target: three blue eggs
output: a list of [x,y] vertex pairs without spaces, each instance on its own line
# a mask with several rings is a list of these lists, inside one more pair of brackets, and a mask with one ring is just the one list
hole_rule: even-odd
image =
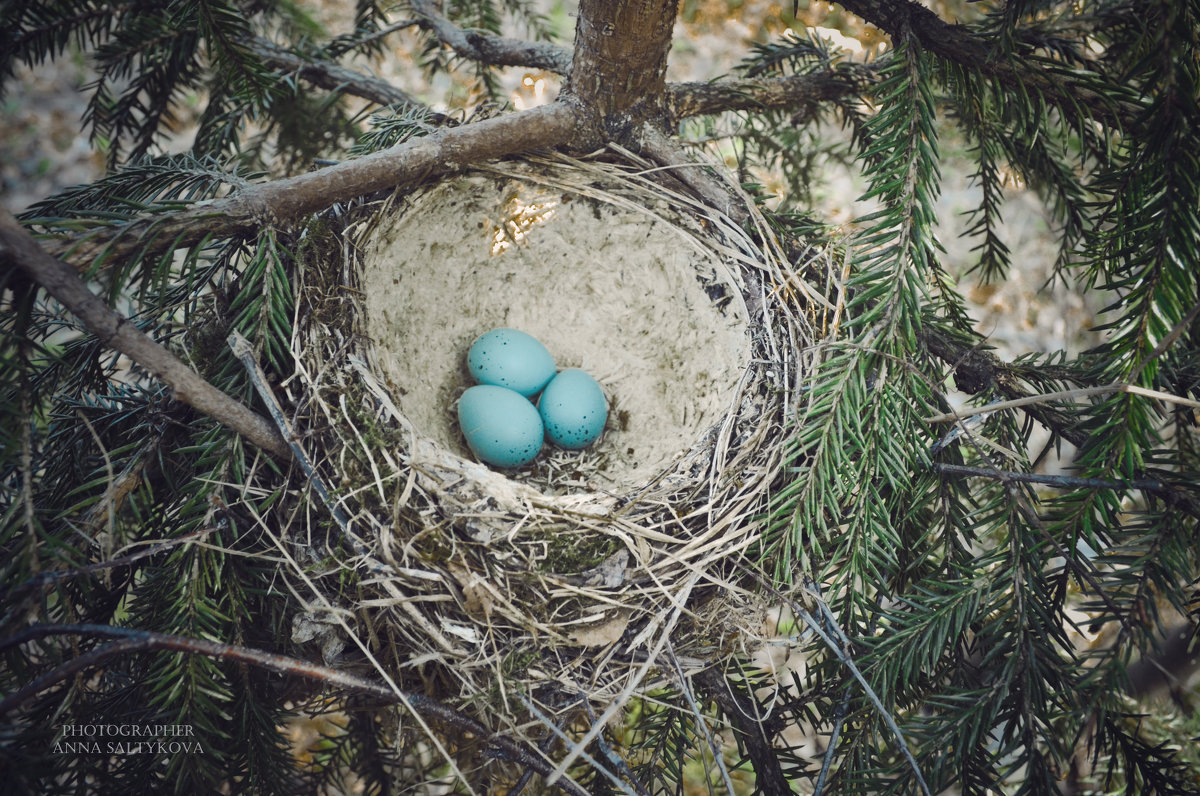
[[502,468],[517,468],[532,462],[540,452],[544,439],[565,449],[578,450],[591,445],[602,434],[607,418],[607,402],[602,389],[592,376],[583,370],[574,368],[557,372],[553,358],[543,344],[531,335],[516,329],[498,328],[479,336],[470,346],[467,356],[468,369],[477,384],[467,389],[459,399],[457,411],[460,427],[472,452],[483,462]]

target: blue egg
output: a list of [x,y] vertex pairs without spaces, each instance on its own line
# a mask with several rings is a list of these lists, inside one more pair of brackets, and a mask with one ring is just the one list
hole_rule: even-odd
[[541,342],[527,333],[512,328],[498,328],[479,336],[471,345],[468,352],[468,366],[472,376],[478,384],[492,385],[509,388],[527,397],[533,396],[554,377],[556,368],[553,357]]
[[607,417],[607,405],[603,391],[594,378],[581,369],[568,369],[559,373],[546,385],[538,401],[538,409],[544,425],[547,438],[555,444],[568,449],[581,449],[593,443],[603,431]]
[[457,412],[461,429],[471,450],[483,462],[502,468],[516,468],[531,462],[540,452],[544,437],[543,425],[538,411],[528,399],[514,390],[492,385],[476,385],[467,389],[459,399]]

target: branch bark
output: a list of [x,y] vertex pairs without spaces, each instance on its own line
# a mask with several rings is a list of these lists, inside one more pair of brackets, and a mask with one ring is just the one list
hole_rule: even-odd
[[[308,59],[287,50],[265,39],[255,38],[245,41],[245,45],[257,56],[274,69],[295,74],[312,85],[331,91],[337,91],[359,97],[381,106],[404,105],[425,109],[431,116],[435,113],[424,103],[385,80],[332,62]],[[438,114],[442,118],[434,120],[439,123],[448,118]]]
[[577,99],[586,113],[581,125],[581,146],[597,145],[612,141],[639,150],[642,126],[649,122],[663,130],[668,127],[665,97],[665,75],[678,0],[581,0],[576,30],[574,67],[565,91]]
[[578,111],[566,102],[553,104],[438,131],[378,153],[286,179],[257,184],[231,196],[195,204],[178,212],[142,218],[119,227],[104,228],[77,238],[42,244],[50,254],[83,269],[96,257],[154,256],[168,249],[193,245],[207,238],[228,238],[246,234],[265,224],[288,223],[336,203],[460,169],[469,164],[529,150],[562,144],[571,139]]
[[677,120],[693,116],[739,110],[759,111],[768,109],[789,108],[816,102],[836,100],[856,91],[855,83],[845,75],[830,71],[811,74],[769,78],[729,79],[710,82],[693,82],[677,83],[666,86],[667,103],[672,119]]
[[48,255],[7,211],[0,210],[0,263],[19,269],[48,292],[84,323],[85,327],[105,345],[128,356],[173,390],[175,398],[237,432],[259,447],[279,457],[288,457],[288,445],[270,422],[208,383],[172,353],[139,330],[132,323],[109,308],[105,302],[91,292],[71,266]]
[[519,66],[535,69],[541,69],[562,75],[571,73],[573,56],[571,51],[548,43],[524,41],[475,30],[463,30],[440,12],[435,4],[429,0],[413,0],[411,6],[422,27],[434,33],[443,44],[449,47],[462,57],[487,65],[500,66]]

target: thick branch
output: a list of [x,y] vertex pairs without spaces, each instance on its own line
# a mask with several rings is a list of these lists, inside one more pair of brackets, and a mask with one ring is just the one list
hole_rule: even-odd
[[[157,650],[168,650],[247,664],[282,674],[302,677],[371,696],[389,704],[402,704],[414,712],[480,738],[493,756],[530,768],[546,777],[554,770],[549,762],[534,750],[507,737],[491,731],[477,720],[422,694],[409,693],[344,672],[265,651],[193,638],[104,625],[38,625],[0,643],[0,651],[53,635],[99,636],[116,639],[112,643],[89,651],[8,695],[0,703],[0,716],[9,713],[31,698],[73,675],[117,655]],[[585,792],[569,781],[561,778],[557,785],[569,793],[586,796]]]
[[105,345],[128,356],[173,390],[176,399],[217,420],[245,437],[254,444],[277,456],[286,457],[290,454],[286,443],[270,422],[208,383],[172,353],[139,330],[132,323],[109,308],[106,303],[90,291],[72,267],[48,255],[8,212],[0,210],[0,264],[18,268],[48,292],[84,323],[85,327]]
[[581,0],[576,29],[574,64],[567,91],[577,99],[588,114],[583,134],[598,145],[609,141],[628,145],[632,149],[641,149],[636,139],[648,121],[666,129],[665,75],[678,0]]
[[731,79],[708,82],[691,82],[671,84],[666,87],[667,103],[672,119],[677,120],[693,116],[737,110],[757,111],[780,108],[792,108],[814,102],[835,100],[854,93],[857,87],[844,74],[828,71],[813,74],[766,78]]
[[572,66],[572,53],[564,48],[547,43],[520,40],[476,30],[464,30],[440,13],[436,4],[428,0],[414,0],[411,4],[413,12],[418,16],[420,25],[434,33],[441,42],[463,57],[483,64],[495,66],[518,66],[544,70],[563,75],[569,74]]
[[912,0],[838,0],[839,5],[879,28],[894,38],[909,33],[927,50],[942,58],[971,69],[975,69],[1009,87],[1022,87],[1037,91],[1049,102],[1073,117],[1079,107],[1088,107],[1097,118],[1119,124],[1136,109],[1114,103],[1113,99],[1068,79],[1062,74],[1048,75],[1014,60],[994,56],[990,43],[972,34],[965,26],[945,22],[932,11]]
[[751,696],[743,692],[716,669],[708,668],[694,675],[692,679],[704,697],[716,703],[731,723],[741,731],[747,752],[754,769],[756,789],[766,796],[790,796],[793,792],[782,770],[771,740],[767,735],[762,718],[763,712]]
[[574,131],[577,110],[566,103],[556,103],[453,128],[443,129],[374,154],[287,179],[257,184],[229,197],[198,203],[178,212],[142,218],[117,228],[106,228],[57,244],[43,244],[51,253],[82,268],[103,252],[104,257],[153,256],[171,248],[183,248],[209,238],[226,238],[246,234],[264,225],[293,221],[334,204],[424,178],[455,171],[472,163],[567,142]]

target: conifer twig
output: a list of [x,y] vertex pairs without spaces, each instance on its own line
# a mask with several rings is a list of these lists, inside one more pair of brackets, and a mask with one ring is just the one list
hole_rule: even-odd
[[948,475],[970,477],[982,477],[1008,481],[1042,484],[1065,489],[1081,488],[1086,489],[1140,490],[1159,491],[1167,487],[1162,481],[1150,479],[1123,481],[1096,478],[1056,475],[1043,475],[999,470],[989,467],[976,467],[943,463],[934,463],[932,467],[935,471]]
[[15,266],[62,304],[105,346],[124,354],[172,389],[174,398],[234,430],[265,451],[280,457],[288,456],[288,446],[268,421],[208,382],[167,349],[136,327],[134,323],[114,311],[87,287],[75,269],[44,251],[33,237],[6,210],[0,209],[0,264]]
[[[371,696],[390,704],[402,703],[425,717],[435,719],[483,740],[490,755],[531,768],[546,777],[552,770],[547,760],[525,745],[490,730],[480,722],[438,701],[419,693],[406,692],[341,671],[261,650],[199,639],[132,628],[84,624],[35,625],[16,635],[0,641],[0,652],[30,642],[57,635],[100,636],[115,640],[76,657],[11,693],[0,701],[0,715],[7,715],[33,697],[74,675],[116,655],[138,652],[167,650],[248,664],[282,674],[302,677]],[[587,796],[586,791],[564,776],[557,786],[574,796]]]
[[850,642],[837,624],[836,619],[824,601],[815,582],[806,577],[805,592],[817,605],[822,616],[822,621],[818,622],[816,618],[800,604],[777,589],[764,576],[739,562],[735,562],[741,570],[756,580],[775,597],[783,601],[818,637],[858,683],[866,696],[894,737],[898,749],[909,765],[924,796],[933,796],[899,728],[848,653]]
[[563,75],[570,74],[573,53],[567,49],[543,42],[532,42],[500,36],[484,31],[462,29],[440,12],[435,4],[429,0],[413,0],[410,6],[419,19],[419,24],[433,32],[441,42],[463,57],[483,64],[497,66],[518,66],[544,70]]
[[932,423],[950,422],[976,415],[1032,405],[1117,392],[1134,394],[1167,402],[1200,409],[1200,402],[1160,391],[1129,384],[1115,383],[1096,387],[1086,387],[1027,396],[1002,402],[990,403],[985,406],[966,408],[938,415],[923,418],[923,422]]

